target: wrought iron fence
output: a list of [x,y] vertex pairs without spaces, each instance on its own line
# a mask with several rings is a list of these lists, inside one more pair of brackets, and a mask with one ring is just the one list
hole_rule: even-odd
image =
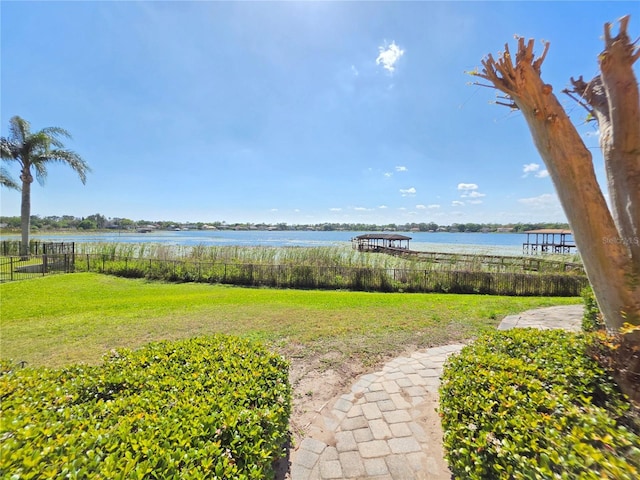
[[169,281],[221,283],[225,284],[282,288],[344,289],[349,290],[395,292],[437,292],[502,295],[537,296],[577,296],[588,283],[586,276],[571,274],[554,274],[445,270],[304,265],[280,265],[148,259],[120,258],[112,256],[83,254],[76,256],[76,270],[89,271],[135,278],[145,278]]
[[[29,255],[42,255],[69,254],[73,255],[75,252],[75,242],[44,242],[36,240],[31,240],[29,243]],[[0,255],[5,256],[14,256],[21,255],[21,246],[22,242],[18,240],[3,240],[0,244]]]
[[47,254],[49,255],[15,256],[4,256],[0,257],[0,282],[5,282],[33,278],[55,273],[70,273],[74,271],[74,254]]
[[68,273],[76,271],[96,272],[128,277],[152,279],[179,282],[202,282],[249,286],[261,286],[278,288],[337,289],[368,291],[428,293],[433,292],[530,296],[577,296],[589,283],[585,275],[573,274],[520,273],[464,270],[428,270],[420,269],[303,265],[281,265],[214,262],[201,262],[186,260],[168,260],[120,257],[110,255],[62,253],[23,257],[15,255],[0,257],[0,282],[5,282],[42,276],[53,273]]

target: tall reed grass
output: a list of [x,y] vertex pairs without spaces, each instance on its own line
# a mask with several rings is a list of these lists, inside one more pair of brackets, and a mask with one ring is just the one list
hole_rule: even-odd
[[433,271],[478,271],[512,273],[536,271],[542,273],[566,273],[568,265],[579,274],[584,273],[572,263],[558,256],[553,258],[531,257],[499,257],[495,256],[445,253],[427,253],[401,257],[384,254],[358,251],[347,246],[317,247],[222,246],[207,246],[202,244],[194,246],[141,243],[76,243],[76,252],[80,254],[99,255],[109,259],[148,259],[168,261],[173,260],[192,262],[263,265],[341,267],[383,269],[415,269]]
[[275,247],[253,246],[190,246],[141,243],[137,244],[93,244],[78,244],[75,264],[77,271],[98,271],[122,276],[184,282],[203,282],[286,288],[346,289],[376,291],[439,292],[520,295],[577,295],[586,284],[586,277],[578,275],[559,274],[539,259],[504,260],[496,256],[439,254],[420,256],[399,257],[378,253],[363,252],[347,247]]

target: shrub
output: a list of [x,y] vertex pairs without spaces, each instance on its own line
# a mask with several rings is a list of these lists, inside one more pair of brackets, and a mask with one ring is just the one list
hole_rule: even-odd
[[591,332],[605,329],[603,318],[598,306],[592,287],[588,286],[581,290],[581,296],[585,306],[585,310],[582,321],[582,330],[586,332]]
[[542,331],[530,329],[516,329],[511,331],[491,333],[477,340],[447,362],[442,378],[440,407],[444,432],[444,444],[450,469],[456,477],[474,479],[596,478],[637,479],[640,474],[640,435],[629,428],[629,403],[619,392],[616,385],[600,366],[585,353],[593,337],[561,331]]
[[287,434],[291,392],[288,380],[288,365],[281,357],[272,355],[259,346],[238,338],[215,336],[174,342],[153,343],[138,351],[119,350],[112,353],[100,367],[78,365],[59,370],[18,368],[4,360],[0,366],[0,381],[2,396],[2,423],[0,429],[0,478],[190,478],[259,479],[273,477],[272,461],[282,456]]

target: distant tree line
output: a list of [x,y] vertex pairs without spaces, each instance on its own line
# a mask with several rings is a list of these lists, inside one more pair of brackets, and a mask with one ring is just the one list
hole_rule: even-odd
[[[37,230],[131,230],[142,229],[167,230],[205,230],[209,229],[226,230],[269,230],[286,231],[305,230],[328,231],[349,231],[450,232],[517,232],[546,228],[569,229],[569,225],[565,223],[523,223],[507,224],[485,223],[454,223],[450,225],[441,225],[431,222],[395,224],[335,223],[297,224],[277,223],[273,224],[261,223],[230,223],[218,221],[210,222],[184,222],[139,220],[135,221],[127,218],[109,217],[97,213],[86,217],[78,217],[70,215],[56,216],[31,216],[31,228]],[[0,226],[4,229],[19,229],[21,225],[21,218],[17,216],[0,216]]]

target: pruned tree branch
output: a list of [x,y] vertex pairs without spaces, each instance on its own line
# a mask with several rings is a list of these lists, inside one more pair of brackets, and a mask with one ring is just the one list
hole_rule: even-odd
[[[612,216],[595,174],[591,154],[554,94],[552,86],[544,83],[541,77],[541,67],[549,50],[549,43],[545,41],[543,53],[536,58],[534,52],[534,42],[518,38],[518,48],[514,61],[508,46],[496,60],[491,54],[482,61],[483,70],[475,75],[489,81],[498,90],[505,94],[507,102],[495,102],[510,107],[514,104],[522,113],[528,124],[535,144],[546,165],[572,229],[588,275],[610,328],[616,330],[626,321],[640,324],[640,268],[637,264],[640,257],[636,256],[623,236],[629,230],[620,225],[634,215],[640,222],[640,213],[632,208],[640,208],[640,199],[630,197],[640,194],[640,179],[635,177],[635,171],[621,161],[615,164],[616,173],[607,172],[614,180],[609,183],[626,191],[624,201],[614,200],[620,205],[612,210],[616,212],[626,205],[625,220],[620,221],[617,213]],[[611,97],[607,96],[609,87],[606,82],[606,68],[602,67],[602,75],[587,83],[581,78],[572,81],[573,90],[569,90],[588,111],[592,112],[599,124],[601,144],[618,149],[618,143],[613,144],[616,114],[610,109]],[[625,79],[631,69],[631,58],[636,52],[629,49],[625,22],[621,30],[626,34],[611,38],[610,27],[605,33],[607,48],[601,58],[601,62],[622,63]],[[630,194],[619,177],[629,173],[632,177],[626,179],[628,186],[635,185],[635,194]],[[640,121],[627,122],[627,129],[640,129]],[[634,79],[626,83],[626,88],[637,91],[637,83]],[[637,97],[625,97],[626,101],[638,107]],[[640,154],[640,144],[630,151]],[[633,160],[640,169],[640,159],[636,156]],[[640,140],[639,133],[630,136]],[[638,238],[637,234],[632,234],[631,241]],[[630,111],[635,111],[633,106],[626,106]]]
[[629,15],[619,19],[620,28],[617,36],[611,37],[611,24],[605,24],[605,49],[600,55],[601,84],[594,85],[591,104],[596,113],[600,112],[598,119],[601,135],[600,142],[605,158],[605,164],[613,214],[621,238],[628,247],[636,269],[640,276],[640,187],[640,108],[640,98],[637,81],[632,65],[638,57],[639,50],[631,41],[627,33]]

